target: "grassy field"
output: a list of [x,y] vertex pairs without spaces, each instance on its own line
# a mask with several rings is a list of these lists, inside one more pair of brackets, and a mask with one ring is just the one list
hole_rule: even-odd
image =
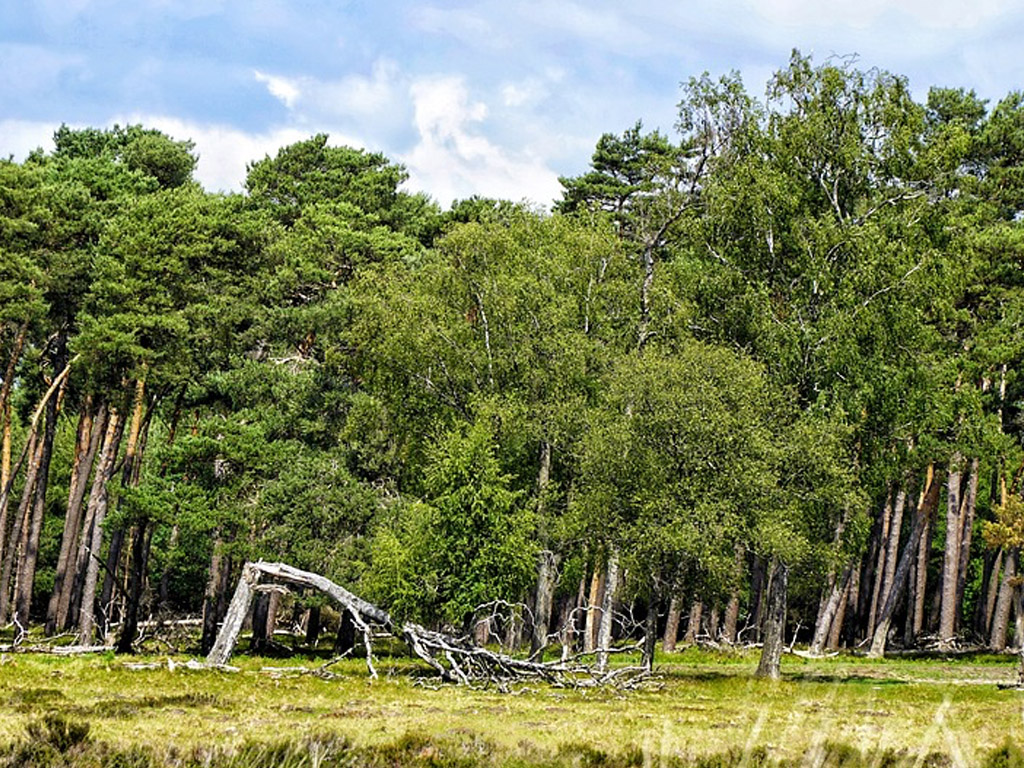
[[[756,657],[749,653],[716,654],[691,650],[663,658],[655,686],[627,693],[605,690],[573,691],[534,686],[510,694],[451,686],[433,689],[434,679],[408,661],[381,659],[379,680],[370,681],[359,659],[332,666],[338,677],[330,680],[265,670],[264,666],[316,668],[320,659],[270,660],[237,656],[238,673],[185,669],[184,658],[116,658],[111,655],[72,658],[24,654],[0,655],[0,745],[7,744],[8,765],[15,745],[48,738],[38,725],[47,714],[90,725],[89,738],[113,753],[142,745],[172,765],[187,758],[199,764],[264,743],[334,740],[375,763],[570,765],[684,765],[719,756],[724,764],[883,764],[902,759],[905,764],[992,765],[991,752],[1010,740],[1024,745],[1024,693],[996,686],[1016,679],[1012,657],[870,661],[850,656],[816,660],[785,656],[781,683],[753,679]],[[297,759],[290,764],[284,757],[267,765],[327,764]],[[159,662],[158,669],[131,669],[127,663]],[[104,758],[96,764],[121,764]]]

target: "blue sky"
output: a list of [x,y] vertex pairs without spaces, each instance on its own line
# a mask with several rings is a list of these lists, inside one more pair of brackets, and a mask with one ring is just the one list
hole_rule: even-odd
[[196,142],[200,160],[197,176],[208,189],[240,190],[246,163],[317,132],[328,132],[334,142],[380,150],[409,168],[409,189],[427,191],[443,204],[473,194],[548,202],[559,193],[558,175],[582,173],[601,132],[620,132],[641,118],[646,127],[672,133],[680,82],[707,70],[715,75],[739,69],[750,92],[760,95],[770,74],[785,64],[794,46],[822,61],[831,54],[858,54],[861,67],[877,67],[908,76],[915,94],[922,99],[931,85],[970,87],[994,102],[1024,84],[1024,3],[1019,0],[855,0],[687,0],[648,2],[505,0],[450,2],[271,0],[0,0],[0,154],[20,158],[33,147],[45,146],[61,121],[76,126],[139,122]]

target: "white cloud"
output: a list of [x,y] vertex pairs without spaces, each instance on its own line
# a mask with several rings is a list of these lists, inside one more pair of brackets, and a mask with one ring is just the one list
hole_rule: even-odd
[[40,121],[30,121],[9,119],[0,121],[0,157],[12,156],[19,161],[23,160],[31,151],[40,147],[47,151],[52,151],[53,147],[52,136],[59,127],[59,123]]
[[460,77],[435,77],[416,80],[410,90],[415,112],[415,124],[419,134],[419,143],[400,158],[409,168],[411,187],[429,191],[445,206],[455,199],[476,194],[498,198],[521,199],[547,204],[558,194],[559,186],[556,173],[546,166],[542,158],[523,152],[510,151],[494,144],[478,131],[478,127],[486,118],[488,111],[484,103],[471,100],[464,79]]
[[297,82],[284,77],[269,75],[255,69],[254,74],[257,81],[266,84],[270,94],[284,103],[287,108],[291,109],[302,94]]
[[888,17],[908,17],[924,27],[942,29],[972,29],[985,24],[1006,13],[1017,9],[1020,5],[1014,0],[976,0],[968,7],[960,0],[902,0],[899,4],[886,0],[860,0],[854,4],[847,0],[748,0],[748,5],[763,19],[791,27],[826,26],[847,26],[863,29],[884,21]]

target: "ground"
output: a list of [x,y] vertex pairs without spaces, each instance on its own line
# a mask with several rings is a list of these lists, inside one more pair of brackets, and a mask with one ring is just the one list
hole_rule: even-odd
[[656,684],[640,691],[560,690],[537,684],[510,694],[437,684],[424,668],[405,660],[379,659],[380,679],[371,681],[361,660],[347,660],[330,668],[338,675],[329,680],[279,671],[289,667],[317,668],[323,660],[303,656],[285,661],[236,656],[237,673],[187,669],[185,657],[129,658],[101,655],[72,658],[27,654],[0,655],[0,744],[17,738],[48,712],[91,724],[91,737],[119,748],[143,743],[158,751],[203,749],[213,744],[228,750],[248,742],[338,734],[359,748],[394,744],[410,734],[461,742],[481,741],[497,756],[550,755],[582,747],[610,754],[635,754],[644,765],[674,757],[686,760],[730,751],[753,755],[762,746],[772,759],[817,762],[811,758],[826,741],[846,745],[868,756],[895,749],[916,756],[939,752],[952,765],[975,765],[1009,739],[1024,745],[1024,693],[997,687],[1016,680],[1013,656],[998,656],[872,661],[850,655],[816,660],[785,656],[781,683],[753,679],[757,656],[752,652],[712,653],[693,649],[664,657]]

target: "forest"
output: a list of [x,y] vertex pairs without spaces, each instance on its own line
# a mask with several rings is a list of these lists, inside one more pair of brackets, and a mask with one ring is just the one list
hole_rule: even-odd
[[[317,572],[403,619],[536,656],[640,642],[646,664],[679,642],[762,645],[760,673],[778,677],[782,648],[798,643],[814,655],[845,647],[881,656],[888,649],[1008,648],[1022,636],[1020,549],[1024,539],[1024,461],[1020,366],[1024,347],[1024,92],[990,105],[966,89],[932,88],[920,102],[903,77],[837,58],[818,63],[796,52],[757,97],[733,74],[684,82],[674,134],[611,126],[551,211],[523,202],[473,197],[446,208],[407,188],[404,168],[380,154],[311,137],[249,164],[244,194],[207,193],[193,180],[194,146],[143,126],[58,130],[51,150],[0,162],[0,620],[13,645],[44,634],[131,651],[144,622],[182,616],[201,618],[200,651],[210,650],[245,562],[263,559]],[[269,644],[275,623],[299,625],[312,643],[323,632],[354,632],[316,593],[300,595],[285,608],[276,592],[262,594],[253,627]]]

